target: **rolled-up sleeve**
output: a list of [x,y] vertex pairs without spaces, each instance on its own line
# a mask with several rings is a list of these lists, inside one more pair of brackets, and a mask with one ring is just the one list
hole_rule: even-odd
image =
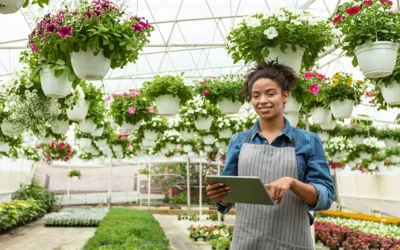
[[329,209],[333,203],[335,194],[333,181],[330,174],[329,168],[324,152],[321,140],[315,133],[310,133],[310,139],[307,166],[305,176],[305,182],[314,186],[316,190],[318,195],[318,199],[317,203],[314,207],[307,204],[306,205],[307,208],[312,211],[316,211]]
[[[231,139],[228,146],[227,151],[226,161],[225,162],[223,171],[222,171],[221,175],[228,176],[237,176],[238,174],[238,161],[240,150],[240,145],[238,145],[237,140],[238,136],[236,133]],[[215,203],[215,204],[217,208],[220,213],[224,214],[228,213],[234,204],[235,203],[230,203],[227,207],[221,206],[219,203]]]

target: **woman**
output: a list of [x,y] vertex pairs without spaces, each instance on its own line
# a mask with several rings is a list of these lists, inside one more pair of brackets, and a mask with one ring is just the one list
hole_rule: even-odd
[[[322,210],[330,208],[334,198],[334,188],[321,142],[318,136],[314,133],[292,127],[284,117],[284,104],[289,100],[289,92],[296,80],[296,75],[291,68],[272,61],[260,65],[253,71],[247,75],[242,93],[251,101],[252,105],[259,116],[252,129],[236,134],[231,138],[228,148],[226,162],[222,175],[241,176],[259,176],[272,197],[276,201],[276,205],[271,206],[250,204],[237,204],[235,228],[232,242],[231,249],[272,249],[313,249],[313,245],[310,226],[313,222],[313,218],[307,210]],[[215,202],[219,211],[224,214],[228,212],[233,204],[220,201],[231,190],[220,183],[207,186],[207,194]]]

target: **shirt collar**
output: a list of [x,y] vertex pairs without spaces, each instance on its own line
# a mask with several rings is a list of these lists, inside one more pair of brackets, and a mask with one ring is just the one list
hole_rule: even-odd
[[[286,118],[284,117],[285,122],[285,126],[282,132],[282,133],[279,134],[278,137],[282,135],[284,135],[291,141],[293,141],[293,137],[292,128],[290,124]],[[258,135],[261,137],[263,137],[259,129],[259,120],[257,120],[254,124],[252,130],[252,135],[251,140],[253,140],[257,134]]]

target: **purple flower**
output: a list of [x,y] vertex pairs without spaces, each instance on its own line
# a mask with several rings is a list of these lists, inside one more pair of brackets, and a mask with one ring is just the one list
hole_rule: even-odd
[[90,20],[92,17],[91,13],[90,12],[86,12],[84,15],[84,17],[85,17]]
[[72,35],[72,27],[68,26],[63,26],[65,27],[60,28],[58,32],[59,35],[64,39],[66,37],[71,37]]
[[142,32],[143,29],[141,25],[139,24],[132,24],[131,27],[132,28],[134,32]]
[[32,43],[31,46],[32,51],[36,53],[38,53],[38,51],[37,47],[35,43]]
[[56,31],[57,27],[54,25],[53,24],[49,25],[46,29],[46,33],[54,33]]

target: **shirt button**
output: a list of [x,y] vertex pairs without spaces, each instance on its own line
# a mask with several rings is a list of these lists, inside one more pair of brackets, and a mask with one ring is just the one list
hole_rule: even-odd
[[266,139],[264,142],[266,145],[268,143]]

